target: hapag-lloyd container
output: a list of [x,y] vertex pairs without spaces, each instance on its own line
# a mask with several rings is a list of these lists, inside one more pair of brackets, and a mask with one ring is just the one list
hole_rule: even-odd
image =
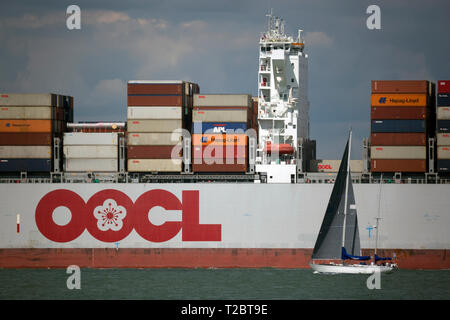
[[426,124],[425,120],[371,120],[371,133],[381,133],[383,132],[388,133],[421,133],[426,132]]
[[371,133],[371,144],[377,146],[425,146],[426,144],[427,138],[425,133]]
[[182,107],[175,106],[136,106],[138,107],[129,106],[127,109],[127,117],[129,120],[142,119],[182,119]]
[[0,172],[45,172],[52,171],[51,163],[52,163],[51,159],[0,159]]
[[371,152],[371,159],[426,159],[426,147],[422,146],[372,146],[370,150]]
[[109,159],[118,157],[118,146],[114,146],[104,145],[106,146],[98,145],[64,145],[63,150],[64,155],[66,158],[92,158],[97,159],[104,158]]
[[52,120],[36,120],[14,119],[9,119],[7,120],[0,120],[0,132],[39,132],[48,133],[52,132]]
[[212,134],[217,133],[235,133],[244,134],[247,129],[247,122],[192,122],[192,134],[201,134],[208,133]]
[[428,96],[425,94],[371,94],[371,105],[374,106],[381,107],[385,106],[387,107],[391,106],[408,107],[426,107],[428,104]]
[[397,119],[402,120],[417,119],[422,120],[427,118],[428,108],[422,107],[388,107],[390,108],[384,107],[371,107],[371,119],[374,120],[380,119],[379,120],[387,119],[385,120],[393,119],[393,120]]
[[42,145],[51,146],[53,142],[53,135],[50,133],[0,133],[0,145],[8,145],[15,146],[24,145],[22,146],[29,145]]
[[440,120],[450,120],[450,106],[448,107],[437,107],[437,119]]
[[79,158],[70,158],[65,160],[65,171],[70,172],[118,172],[118,158],[105,159]]
[[252,96],[247,94],[194,94],[194,98],[193,103],[194,107],[210,107],[214,106],[227,107],[239,107],[244,106],[250,109],[252,102]]
[[51,158],[52,152],[52,146],[0,146],[0,159],[46,159]]
[[439,80],[438,83],[438,93],[450,93],[450,80]]
[[134,145],[175,145],[181,143],[182,139],[182,135],[180,132],[168,133],[137,133],[129,132],[127,135],[127,146]]
[[128,159],[127,163],[129,172],[180,172],[182,169],[182,159]]
[[[310,160],[309,163],[309,171],[312,172],[329,172],[331,173],[338,172],[341,161],[342,160]],[[363,165],[362,160],[350,160],[350,171],[353,172],[358,173],[363,172]]]
[[438,146],[437,149],[437,158],[440,159],[450,159],[450,146]]
[[94,145],[105,145],[114,146],[118,144],[118,133],[116,132],[92,133],[80,132],[65,132],[64,135],[64,146],[75,145],[81,146]]
[[171,133],[178,129],[184,128],[181,120],[160,120],[152,119],[150,120],[128,120],[128,132],[149,133]]
[[142,145],[140,146],[127,146],[127,153],[128,159],[174,159],[181,158],[182,154],[182,145],[170,145],[166,146],[156,145]]
[[373,172],[426,172],[426,159],[371,159],[371,166],[370,171]]
[[422,93],[426,94],[426,93],[430,92],[430,82],[425,80],[372,80],[371,84],[372,86],[372,93]]
[[217,133],[219,134],[192,134],[192,144],[195,145],[242,145],[247,146],[247,135],[243,134],[223,134]]
[[438,133],[436,134],[437,140],[437,146],[450,146],[450,133]]

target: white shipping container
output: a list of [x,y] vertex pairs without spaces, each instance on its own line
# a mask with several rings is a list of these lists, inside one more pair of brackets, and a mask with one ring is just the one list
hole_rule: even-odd
[[102,159],[80,158],[71,158],[69,159],[65,159],[65,171],[70,172],[118,172],[118,158],[108,159]]
[[[339,171],[339,167],[341,163],[341,160],[311,160],[309,163],[309,171],[312,172],[325,172],[334,173]],[[363,164],[362,160],[350,160],[350,171],[358,173],[363,172]]]
[[182,137],[181,133],[128,133],[127,140],[127,145],[175,145],[182,141]]
[[371,146],[371,159],[426,159],[426,146]]
[[111,146],[83,145],[85,146],[77,145],[72,146],[64,146],[63,149],[64,156],[67,158],[118,158],[118,146]]
[[63,142],[64,146],[73,145],[114,145],[118,145],[118,132],[106,133],[100,133],[78,132],[68,132],[64,133],[64,137]]
[[218,121],[229,122],[247,122],[248,118],[247,114],[248,110],[244,109],[229,109],[228,111],[226,107],[222,109],[196,109],[193,111],[192,120],[194,122],[214,122]]
[[450,146],[450,133],[438,133],[436,134],[437,138],[437,146]]
[[450,159],[450,146],[439,146],[437,149],[437,158],[440,159]]
[[180,172],[182,169],[182,159],[128,159],[128,171],[131,172]]
[[54,107],[47,106],[39,107],[12,106],[0,106],[0,119],[36,119],[49,120],[54,118]]
[[182,128],[182,120],[160,120],[152,119],[150,120],[128,120],[128,132],[138,132],[159,133],[157,132],[164,133],[170,133],[178,129]]
[[52,157],[52,146],[0,146],[0,158],[9,159],[47,159]]
[[449,120],[450,118],[450,107],[437,107],[437,119],[440,120]]
[[16,94],[2,93],[0,96],[0,106],[52,106],[52,94],[48,93],[44,94]]
[[150,106],[152,107],[141,106],[135,107],[130,105],[127,109],[127,117],[129,120],[138,119],[182,119],[182,107],[174,106]]
[[224,107],[241,106],[250,107],[252,104],[252,96],[245,94],[194,94],[194,107],[209,106],[217,106]]

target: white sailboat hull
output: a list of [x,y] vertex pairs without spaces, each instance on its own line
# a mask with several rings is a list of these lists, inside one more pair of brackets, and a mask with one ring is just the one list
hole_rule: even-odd
[[372,274],[376,272],[385,273],[389,273],[397,270],[396,264],[382,265],[354,265],[332,264],[320,264],[310,263],[311,268],[313,269],[314,273],[342,274]]

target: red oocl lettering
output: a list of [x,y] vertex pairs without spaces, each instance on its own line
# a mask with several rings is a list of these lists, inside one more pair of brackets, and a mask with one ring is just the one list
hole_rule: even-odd
[[327,169],[331,170],[332,169],[331,165],[318,165],[318,169],[321,170]]
[[[152,242],[164,242],[170,240],[182,230],[182,241],[221,241],[221,224],[199,224],[199,191],[182,191],[182,202],[173,194],[165,190],[158,189],[147,191],[138,198],[135,203],[124,193],[118,190],[108,189],[97,192],[86,202],[76,193],[69,190],[60,189],[49,192],[41,199],[36,208],[35,215],[36,224],[41,233],[51,241],[60,242],[69,242],[80,236],[86,228],[94,238],[104,242],[117,242],[127,237],[134,228],[141,237]],[[158,205],[166,210],[182,210],[182,221],[167,221],[159,226],[152,224],[148,218],[149,211]],[[63,226],[57,225],[53,220],[52,213],[59,206],[67,207],[70,211],[72,216],[70,222]]]

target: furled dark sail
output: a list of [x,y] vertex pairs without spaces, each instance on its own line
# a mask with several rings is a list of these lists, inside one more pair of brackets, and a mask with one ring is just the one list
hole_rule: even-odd
[[347,176],[347,167],[349,147],[349,140],[347,143],[339,169],[325,214],[313,251],[312,259],[341,259],[342,236],[344,219],[345,191]]

